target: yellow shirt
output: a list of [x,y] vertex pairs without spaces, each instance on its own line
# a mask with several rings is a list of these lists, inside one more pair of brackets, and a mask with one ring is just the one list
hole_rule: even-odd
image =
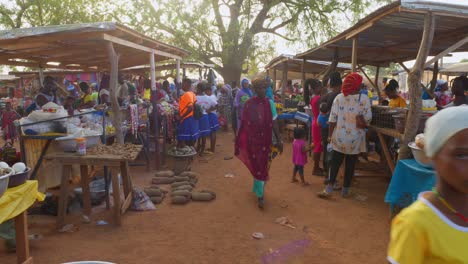
[[391,235],[391,239],[388,250],[388,261],[393,264],[464,264],[468,263],[468,227],[463,227],[456,224],[447,218],[427,200],[420,195],[419,199],[409,207],[403,210],[392,222]]
[[395,99],[390,99],[389,103],[389,107],[392,108],[405,108],[407,105],[405,99],[404,99],[400,96],[399,96]]
[[144,92],[144,96],[143,98],[147,100],[150,100],[151,98],[151,89],[145,89]]

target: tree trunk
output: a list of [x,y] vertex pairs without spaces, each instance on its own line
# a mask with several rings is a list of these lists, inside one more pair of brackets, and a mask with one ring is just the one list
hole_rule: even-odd
[[223,67],[224,68],[219,69],[220,73],[223,77],[226,84],[231,84],[234,80],[240,88],[240,81],[242,69],[242,64],[236,66],[232,64],[231,65]]
[[408,146],[409,142],[413,141],[417,133],[420,121],[422,109],[422,93],[420,85],[425,63],[431,47],[434,34],[435,22],[433,14],[429,12],[425,16],[424,30],[418,54],[414,65],[408,76],[408,83],[410,102],[409,113],[406,122],[406,126],[404,136],[401,144],[399,156],[399,160],[403,159],[407,159],[411,157],[411,152]]

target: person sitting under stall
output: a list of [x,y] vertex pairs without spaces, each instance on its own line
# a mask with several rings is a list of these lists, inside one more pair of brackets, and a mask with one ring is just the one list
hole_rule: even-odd
[[92,90],[91,90],[89,85],[85,82],[81,82],[79,85],[81,90],[84,94],[81,99],[80,102],[78,109],[86,109],[94,107],[96,103],[93,99],[92,96]]
[[397,89],[399,88],[399,85],[397,81],[393,79],[391,79],[387,85],[385,89],[385,92],[389,99],[389,107],[392,108],[406,108],[407,106],[405,99],[401,97],[398,93]]

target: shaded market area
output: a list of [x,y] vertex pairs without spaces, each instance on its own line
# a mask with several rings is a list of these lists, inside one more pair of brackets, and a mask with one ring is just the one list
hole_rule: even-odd
[[[468,4],[402,0],[383,6],[324,43],[296,55],[280,54],[264,66],[264,71],[239,80],[227,80],[218,74],[219,65],[193,60],[189,51],[154,39],[116,22],[103,22],[0,30],[0,65],[27,68],[0,75],[2,120],[3,147],[0,151],[0,237],[6,244],[0,248],[0,262],[11,263],[75,263],[92,260],[109,263],[377,263],[402,261],[406,255],[395,253],[404,234],[393,230],[402,210],[407,214],[432,189],[436,198],[424,200],[433,207],[446,206],[439,214],[454,214],[448,221],[467,220],[462,212],[454,209],[437,190],[436,183],[451,185],[433,163],[442,164],[438,156],[462,132],[465,121],[457,116],[450,117],[459,124],[447,124],[448,137],[431,122],[449,111],[461,113],[468,103],[467,63],[445,64],[443,59],[459,52],[468,52]],[[402,70],[393,72],[388,68],[396,65]],[[433,138],[440,138],[440,147]]]

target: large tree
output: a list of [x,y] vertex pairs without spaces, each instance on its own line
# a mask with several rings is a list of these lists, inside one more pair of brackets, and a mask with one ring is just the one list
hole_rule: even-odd
[[[193,59],[215,64],[217,69],[223,76],[226,81],[239,80],[242,71],[247,70],[243,66],[266,47],[271,47],[270,43],[261,42],[264,34],[275,35],[291,41],[302,41],[309,46],[315,44],[339,30],[341,26],[347,26],[361,16],[362,10],[366,10],[371,1],[367,0],[256,0],[196,0],[192,1],[178,0],[134,0],[133,6],[137,12],[129,17],[130,24],[146,34],[154,33],[154,37],[163,39],[192,52]],[[378,0],[373,2],[388,2],[388,0]]]
[[5,3],[0,3],[0,28],[8,29],[15,28],[65,24],[92,22],[111,20],[117,20],[122,10],[114,1],[108,0],[20,0],[15,0]]

